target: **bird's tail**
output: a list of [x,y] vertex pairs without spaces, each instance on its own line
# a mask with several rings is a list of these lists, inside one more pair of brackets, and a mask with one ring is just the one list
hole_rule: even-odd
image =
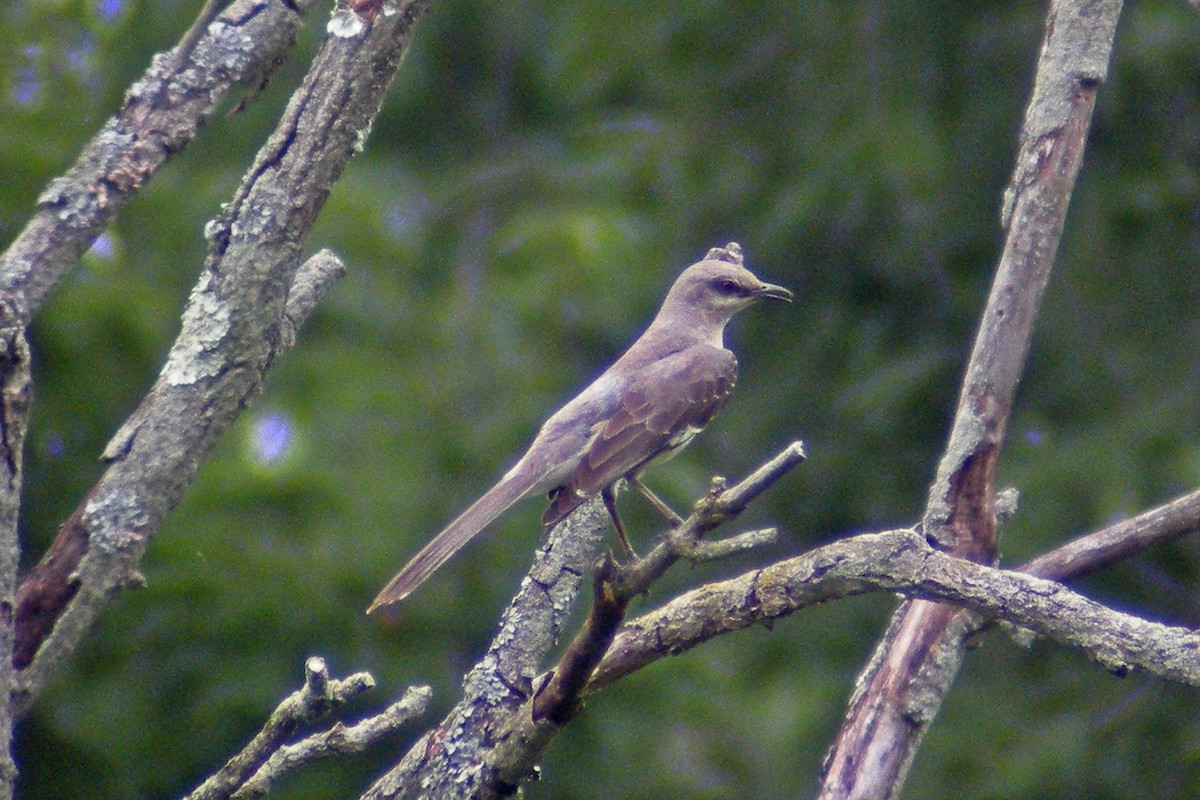
[[538,476],[526,476],[520,468],[511,471],[497,484],[450,523],[422,548],[382,590],[367,609],[367,614],[405,598],[451,557],[511,505],[525,496],[536,484]]

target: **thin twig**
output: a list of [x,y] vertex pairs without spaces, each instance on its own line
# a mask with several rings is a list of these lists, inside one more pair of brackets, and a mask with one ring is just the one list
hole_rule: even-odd
[[[363,692],[374,688],[375,680],[368,673],[356,673],[342,680],[330,678],[325,659],[315,656],[306,660],[304,685],[281,702],[247,746],[189,795],[184,800],[223,800],[240,793],[252,779],[255,783],[245,796],[262,796],[257,787],[267,787],[285,772],[330,753],[332,747],[350,747],[342,740],[331,746],[330,741],[343,737],[347,730],[338,724],[331,730],[302,741],[298,750],[295,744],[286,756],[280,756],[287,742],[304,727],[315,723]],[[429,687],[417,687],[409,690],[399,705],[403,703],[403,717],[399,718],[394,706],[378,717],[363,732],[382,725],[389,731],[402,722],[424,711],[430,695]]]
[[[755,498],[788,472],[805,460],[804,442],[796,441],[791,443],[735,486],[727,487],[723,478],[714,478],[712,486],[706,496],[697,502],[693,512],[679,527],[672,530],[644,556],[623,566],[613,579],[615,592],[624,597],[631,598],[643,593],[681,557],[687,558],[699,551],[704,558],[704,550],[697,545],[707,532],[736,517]],[[758,544],[770,541],[770,534],[764,535],[760,532],[750,537],[738,539],[725,547],[731,552],[744,548],[749,541]]]
[[549,677],[535,694],[532,704],[531,716],[535,723],[545,720],[557,726],[565,725],[577,712],[579,699],[593,671],[604,655],[625,615],[630,598],[614,591],[612,580],[617,568],[611,557],[606,555],[598,566],[593,582],[593,606],[585,623]]
[[362,751],[394,732],[409,721],[425,713],[432,695],[428,686],[409,688],[401,699],[383,711],[350,726],[336,723],[328,730],[310,736],[295,743],[281,746],[231,796],[232,800],[247,800],[267,795],[279,779],[310,763],[335,756]]
[[803,443],[792,443],[734,487],[726,487],[725,478],[714,478],[709,492],[696,504],[693,514],[678,527],[670,531],[648,556],[619,567],[607,556],[596,570],[593,608],[587,620],[532,700],[530,716],[535,725],[543,720],[561,727],[576,713],[582,694],[596,667],[608,650],[631,600],[649,589],[654,580],[681,557],[701,557],[708,559],[727,556],[775,540],[775,530],[756,531],[713,542],[704,542],[700,537],[714,528],[737,517],[751,501],[805,459]]

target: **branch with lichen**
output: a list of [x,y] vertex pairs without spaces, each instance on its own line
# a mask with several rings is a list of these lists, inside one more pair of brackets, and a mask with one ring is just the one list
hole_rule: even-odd
[[156,55],[143,75],[126,93],[123,105],[86,146],[68,172],[50,182],[38,199],[38,210],[0,257],[0,324],[27,326],[51,292],[113,220],[120,209],[161,169],[170,156],[183,150],[237,85],[259,82],[282,63],[313,0],[278,3],[261,0],[237,0],[217,15],[210,2],[173,50]]
[[1186,628],[1163,625],[1097,603],[1056,582],[1021,572],[999,569],[954,556],[932,547],[926,537],[910,529],[850,537],[727,580],[708,584],[678,596],[665,605],[626,624],[588,686],[591,692],[665,657],[678,654],[716,636],[775,621],[818,604],[850,596],[879,591],[897,592],[909,597],[951,603],[976,612],[988,619],[1005,621],[1081,650],[1115,674],[1137,670],[1200,688],[1200,633]]
[[304,686],[283,700],[272,713],[258,734],[233,758],[189,795],[184,800],[223,800],[227,798],[247,798],[264,796],[275,782],[286,774],[315,761],[340,754],[359,751],[426,711],[431,694],[428,687],[409,688],[401,699],[383,711],[349,727],[336,722],[330,729],[290,742],[302,729],[318,722],[358,695],[375,687],[375,680],[367,673],[356,673],[344,679],[331,679],[324,658],[314,656],[306,660]]
[[[606,646],[611,631],[620,623],[627,600],[645,591],[673,562],[699,554],[702,535],[737,516],[754,498],[804,459],[803,446],[794,442],[733,488],[718,479],[709,493],[697,503],[694,513],[678,528],[666,534],[646,556],[619,567],[606,558],[593,584],[598,598],[590,619],[555,670],[559,684],[540,674],[545,659],[562,632],[589,566],[594,562],[610,518],[599,498],[594,498],[553,528],[516,596],[506,611],[489,649],[464,680],[463,698],[445,719],[414,742],[400,763],[363,794],[365,800],[405,797],[485,798],[506,796],[536,772],[536,761],[570,718],[574,703]],[[768,538],[756,532],[730,537],[727,552],[739,552]]]
[[557,725],[564,725],[576,711],[583,690],[597,665],[607,652],[617,629],[624,619],[630,601],[649,590],[653,583],[682,557],[696,562],[723,558],[776,541],[775,529],[746,532],[716,541],[705,541],[703,537],[710,531],[736,518],[752,500],[805,459],[803,443],[798,441],[791,444],[734,487],[727,487],[724,477],[713,478],[711,490],[695,505],[693,513],[677,527],[669,530],[647,555],[619,566],[606,556],[596,570],[592,611],[559,663],[550,673],[533,699],[531,714],[535,722],[546,720]]
[[289,344],[302,317],[295,309],[315,299],[328,284],[322,280],[308,282],[302,263],[319,272],[328,269],[329,258],[302,260],[301,249],[334,183],[356,151],[379,109],[427,4],[413,1],[379,17],[356,36],[328,36],[274,131],[223,214],[206,228],[210,252],[183,316],[183,327],[154,386],[105,449],[108,468],[65,525],[46,554],[21,585],[17,598],[15,663],[21,668],[14,706],[26,709],[51,675],[73,651],[98,614],[119,593],[139,580],[137,567],[149,541],[179,499],[220,436],[257,393],[279,353]]
[[535,690],[535,680],[549,651],[554,647],[568,620],[588,568],[599,552],[609,518],[599,498],[593,498],[550,530],[518,592],[505,611],[486,653],[463,680],[463,696],[448,715],[413,743],[401,760],[363,794],[364,800],[404,797],[466,798],[510,796],[512,789],[528,777],[534,765],[528,756],[539,749],[537,742],[523,741],[509,733],[515,716],[528,715],[522,711]]

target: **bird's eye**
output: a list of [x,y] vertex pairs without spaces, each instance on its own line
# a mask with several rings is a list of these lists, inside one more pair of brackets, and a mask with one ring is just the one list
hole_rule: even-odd
[[739,295],[743,293],[742,287],[735,281],[731,279],[722,279],[718,281],[716,288],[722,294],[730,296]]

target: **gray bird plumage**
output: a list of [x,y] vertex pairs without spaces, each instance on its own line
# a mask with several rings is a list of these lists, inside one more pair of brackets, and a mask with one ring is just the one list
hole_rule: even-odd
[[735,387],[738,361],[722,342],[725,325],[736,312],[763,298],[790,300],[793,293],[782,287],[763,282],[743,267],[740,246],[734,243],[710,250],[705,259],[684,270],[669,291],[659,311],[647,330],[609,369],[546,421],[522,458],[492,488],[443,529],[383,588],[367,612],[403,599],[514,502],[533,495],[552,492],[552,502],[542,521],[548,525],[556,524],[589,498],[606,491],[623,478],[635,479],[647,464],[681,449],[711,420]]

